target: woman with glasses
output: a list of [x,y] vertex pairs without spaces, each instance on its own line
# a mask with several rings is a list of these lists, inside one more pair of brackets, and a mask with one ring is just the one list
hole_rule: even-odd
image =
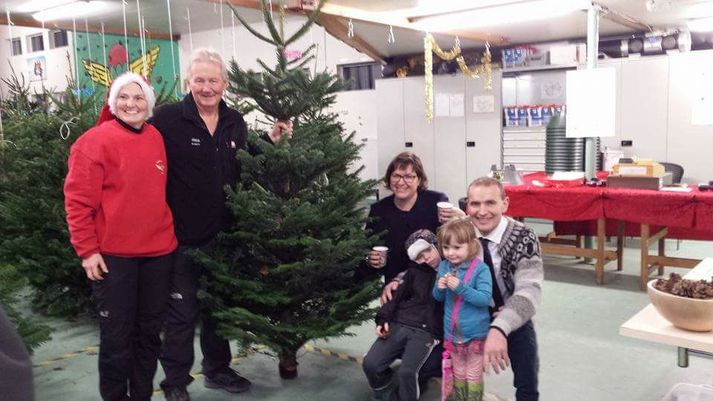
[[[400,281],[399,274],[407,270],[409,259],[404,244],[411,233],[421,229],[426,229],[435,233],[440,225],[437,202],[448,201],[446,194],[427,189],[428,180],[420,158],[411,152],[403,152],[396,156],[389,165],[383,179],[385,185],[393,194],[372,205],[366,228],[373,233],[381,233],[381,244],[390,248],[386,263],[381,268],[381,254],[372,250],[367,257],[366,264],[371,271],[383,273],[387,284],[384,288],[381,300],[382,305],[391,299],[392,291],[397,288]],[[425,391],[424,386],[428,379],[441,375],[441,361],[442,347],[439,343],[432,351],[417,374],[421,393]]]
[[369,216],[369,221],[366,228],[373,233],[382,233],[380,245],[385,245],[390,249],[385,266],[381,266],[381,255],[375,251],[371,251],[367,258],[367,264],[374,269],[378,269],[385,277],[385,283],[389,283],[401,272],[407,269],[409,258],[403,245],[410,234],[420,229],[427,229],[435,233],[439,225],[437,202],[449,200],[445,194],[427,189],[428,180],[420,158],[411,152],[402,152],[391,161],[383,178],[384,184],[393,194],[372,205]]

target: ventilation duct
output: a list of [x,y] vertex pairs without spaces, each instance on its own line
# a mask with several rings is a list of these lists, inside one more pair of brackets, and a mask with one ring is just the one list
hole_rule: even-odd
[[622,39],[605,40],[600,42],[599,47],[600,54],[603,53],[606,57],[615,58],[626,57],[633,54],[648,55],[653,55],[662,54],[670,50],[677,50],[683,52],[691,51],[691,35],[688,31],[662,35],[636,35],[633,37]]

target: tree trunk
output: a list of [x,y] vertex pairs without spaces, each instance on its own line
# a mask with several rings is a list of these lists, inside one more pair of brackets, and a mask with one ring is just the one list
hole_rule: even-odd
[[296,351],[287,349],[283,349],[279,355],[279,374],[282,379],[293,379],[297,377],[297,369],[298,363],[296,359]]

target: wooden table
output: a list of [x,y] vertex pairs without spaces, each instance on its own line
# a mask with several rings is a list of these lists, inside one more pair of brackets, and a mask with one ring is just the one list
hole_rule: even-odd
[[[678,367],[688,367],[689,352],[698,353],[713,353],[713,332],[696,332],[679,329],[675,327],[658,313],[654,306],[649,304],[626,322],[620,326],[620,335],[678,347]],[[713,258],[707,258],[702,261],[690,272],[684,277],[688,279],[710,278],[713,271]]]
[[[641,236],[640,288],[644,290],[651,271],[658,268],[658,274],[663,274],[663,266],[693,268],[700,260],[684,258],[674,258],[665,255],[664,242],[666,238],[687,238],[703,240],[713,240],[713,192],[701,192],[696,189],[687,193],[631,189],[590,187],[554,188],[544,188],[531,185],[505,186],[506,193],[510,199],[507,214],[513,217],[529,217],[542,218],[555,221],[555,234],[573,234],[578,236],[578,241],[571,241],[576,247],[565,247],[559,244],[549,244],[545,238],[542,242],[542,250],[544,254],[570,255],[595,259],[596,283],[603,284],[604,266],[609,260],[617,260],[617,268],[621,271],[624,235]],[[579,237],[585,235],[596,235],[597,247],[590,249],[582,248]],[[617,246],[615,251],[604,250],[604,236],[617,235]],[[608,220],[616,222],[616,230],[612,233],[606,228]],[[657,244],[657,253],[651,254],[650,247]],[[629,225],[635,225],[636,233],[632,234],[629,229]]]
[[542,254],[571,256],[594,259],[595,263],[595,279],[598,284],[604,284],[604,266],[610,261],[617,260],[617,270],[622,270],[623,252],[623,236],[618,235],[617,249],[612,251],[605,249],[606,240],[602,190],[598,188],[591,188],[582,186],[569,188],[542,188],[530,185],[505,186],[506,193],[510,200],[507,214],[514,218],[528,217],[541,218],[555,221],[559,220],[576,221],[596,221],[596,246],[592,248],[583,247],[580,235],[573,241],[549,236],[541,239]]

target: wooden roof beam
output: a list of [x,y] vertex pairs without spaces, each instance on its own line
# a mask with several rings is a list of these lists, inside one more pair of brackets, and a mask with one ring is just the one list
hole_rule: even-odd
[[[346,19],[358,20],[407,29],[421,31],[423,31],[414,25],[402,11],[374,12],[369,12],[355,8],[342,6],[337,4],[333,4],[328,2],[322,7],[322,14],[328,14]],[[436,31],[429,32],[468,39],[485,43],[488,42],[493,45],[502,46],[509,43],[508,38],[498,35],[491,34],[486,32],[468,32]],[[302,5],[307,9],[307,5]]]
[[320,25],[329,33],[336,38],[348,45],[372,58],[375,61],[383,65],[387,64],[384,56],[380,54],[376,49],[358,35],[349,36],[349,32],[347,24],[340,18],[332,15],[322,13],[317,17],[316,22]]

